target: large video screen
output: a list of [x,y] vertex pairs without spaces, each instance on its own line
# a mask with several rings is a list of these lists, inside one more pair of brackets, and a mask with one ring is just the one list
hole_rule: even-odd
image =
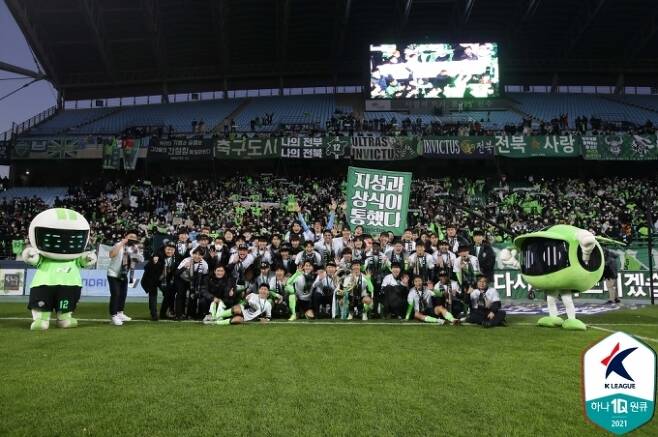
[[498,47],[496,43],[439,43],[435,44],[412,44],[406,45],[388,44],[370,45],[370,98],[392,99],[397,98],[465,98],[469,97],[482,98],[499,96],[499,84]]

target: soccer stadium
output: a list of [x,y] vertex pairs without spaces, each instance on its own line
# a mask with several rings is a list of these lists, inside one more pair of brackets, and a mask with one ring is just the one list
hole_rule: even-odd
[[0,395],[2,436],[417,436],[658,436],[655,419],[658,271],[658,2],[644,0],[6,0],[0,2]]

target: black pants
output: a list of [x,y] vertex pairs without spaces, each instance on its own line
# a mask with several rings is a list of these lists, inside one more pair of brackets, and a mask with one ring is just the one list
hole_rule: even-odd
[[108,282],[110,291],[110,295],[109,310],[111,316],[115,315],[119,312],[124,312],[125,303],[127,296],[127,292],[128,282],[127,278],[121,279],[108,276]]
[[317,318],[320,312],[320,307],[328,304],[332,304],[333,299],[333,295],[327,296],[322,293],[314,292],[312,295],[312,306],[314,313]]
[[403,296],[404,292],[403,287],[393,286],[388,286],[383,289],[383,315],[387,318],[391,316],[404,316],[406,309],[406,300]]
[[180,279],[177,279],[175,285],[174,306],[175,304],[175,315],[177,318],[182,317],[185,315],[186,306],[187,302],[187,296],[189,287],[189,283]]
[[[161,304],[160,313],[160,318],[165,318],[168,316],[168,312],[174,313],[175,309],[175,289],[173,283],[164,288],[160,288],[163,294],[163,300]],[[153,311],[151,314],[155,314]],[[149,300],[149,305],[151,305],[150,302]],[[157,293],[156,298],[157,300]]]
[[494,313],[494,319],[488,319],[487,316],[491,311],[487,309],[479,308],[478,309],[472,310],[467,320],[469,323],[480,324],[487,327],[492,327],[501,325],[505,320],[506,316],[506,312],[503,310],[499,310]]

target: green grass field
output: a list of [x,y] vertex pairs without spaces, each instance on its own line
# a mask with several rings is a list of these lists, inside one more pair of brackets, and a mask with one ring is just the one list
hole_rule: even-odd
[[[50,436],[123,435],[135,436],[200,435],[348,435],[559,436],[609,435],[584,419],[580,388],[580,361],[583,350],[609,333],[595,328],[582,333],[532,327],[537,317],[510,317],[509,327],[486,330],[471,326],[453,327],[411,323],[278,323],[220,327],[191,323],[136,321],[117,328],[100,321],[82,321],[77,329],[30,332],[28,320],[11,320],[7,318],[29,316],[24,303],[0,303],[0,344],[2,348],[0,435]],[[647,307],[582,318],[600,329],[620,330],[646,338],[645,342],[656,349],[658,342],[658,308]],[[106,318],[106,304],[83,302],[75,316],[89,319]],[[147,319],[145,303],[129,303],[125,312],[133,317]],[[657,419],[629,435],[658,436]]]

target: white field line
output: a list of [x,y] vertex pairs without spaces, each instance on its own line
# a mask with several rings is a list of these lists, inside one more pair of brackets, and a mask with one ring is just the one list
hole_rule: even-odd
[[[632,334],[633,336],[643,340],[655,343],[658,343],[658,339]],[[606,332],[611,333],[618,332],[610,329],[604,328],[603,328],[599,326],[589,325],[590,328],[597,330]]]

